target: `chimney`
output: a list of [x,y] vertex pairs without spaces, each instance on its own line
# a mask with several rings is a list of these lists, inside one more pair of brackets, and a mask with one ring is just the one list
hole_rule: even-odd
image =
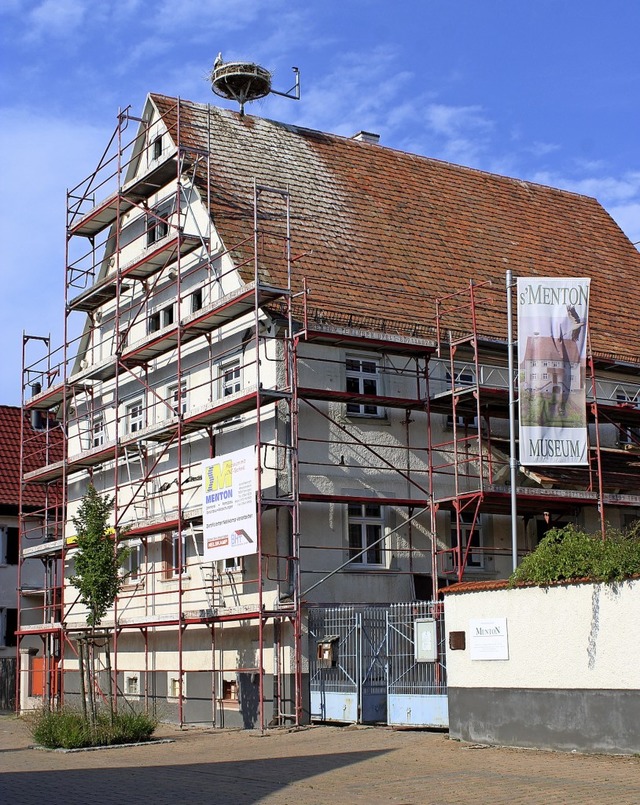
[[366,142],[372,144],[378,144],[380,140],[380,135],[378,134],[365,131],[361,131],[356,134],[350,138],[361,142]]

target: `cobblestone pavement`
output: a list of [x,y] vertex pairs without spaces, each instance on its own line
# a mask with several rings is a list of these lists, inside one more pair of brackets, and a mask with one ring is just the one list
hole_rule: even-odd
[[296,731],[270,731],[264,735],[241,731],[181,730],[163,724],[157,736],[173,738],[172,743],[77,753],[45,752],[28,748],[32,740],[23,722],[11,716],[0,717],[0,804],[38,805],[123,803],[165,805],[210,803],[228,805],[378,805],[385,802],[400,805],[507,805],[567,803],[621,805],[640,805],[640,757],[569,754],[479,746],[450,741],[441,733],[370,728],[316,726]]

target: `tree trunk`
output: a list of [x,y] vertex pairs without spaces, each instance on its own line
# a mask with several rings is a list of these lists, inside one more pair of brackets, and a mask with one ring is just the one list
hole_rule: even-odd
[[105,640],[105,661],[107,673],[107,689],[110,712],[110,717],[111,723],[113,726],[114,714],[113,683],[112,676],[112,672],[110,654],[110,648],[109,637],[107,636]]
[[85,641],[80,637],[77,642],[78,646],[79,669],[80,675],[81,701],[83,717],[86,723],[88,718],[87,707],[87,693],[85,681],[86,664],[85,659]]
[[87,686],[88,694],[89,716],[90,723],[92,730],[96,728],[96,715],[94,681],[95,672],[94,661],[94,643],[92,638],[87,638]]

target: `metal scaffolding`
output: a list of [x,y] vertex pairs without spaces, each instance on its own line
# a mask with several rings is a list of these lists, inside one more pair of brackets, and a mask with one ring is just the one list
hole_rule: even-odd
[[[267,623],[279,637],[285,624],[291,629],[295,658],[294,688],[286,697],[278,676],[275,721],[301,721],[299,571],[298,567],[299,503],[295,466],[297,422],[291,292],[290,206],[288,191],[254,184],[253,264],[254,282],[220,295],[226,277],[218,268],[226,251],[209,249],[210,231],[185,234],[186,185],[197,173],[208,175],[208,154],[182,144],[180,106],[177,102],[172,140],[178,145],[167,154],[157,153],[155,166],[138,178],[133,167],[157,141],[149,142],[151,126],[125,109],[96,171],[68,194],[64,345],[59,351],[51,350],[47,340],[45,357],[23,359],[23,407],[39,417],[48,440],[55,430],[63,435],[56,455],[49,450],[34,463],[28,439],[22,437],[24,481],[44,487],[47,501],[41,514],[47,539],[43,544],[22,550],[22,561],[39,556],[47,568],[42,619],[19,637],[38,633],[43,639],[47,667],[59,671],[65,639],[72,652],[84,629],[72,621],[77,601],[65,601],[63,577],[67,554],[75,547],[68,528],[70,485],[91,483],[97,478],[113,498],[115,540],[138,538],[147,557],[151,534],[177,533],[175,563],[176,595],[166,596],[148,576],[146,586],[137,572],[136,585],[144,587],[145,612],[172,608],[171,614],[126,618],[126,594],[115,605],[113,637],[113,674],[117,680],[120,669],[118,644],[127,630],[142,633],[147,661],[151,631],[173,629],[176,639],[178,720],[183,723],[184,638],[189,627],[204,626],[210,632],[212,673],[222,675],[226,669],[215,667],[217,641],[222,643],[226,623],[254,623],[258,638],[258,663],[237,670],[256,675],[259,681],[259,724],[266,726],[263,658]],[[197,541],[203,519],[199,506],[186,506],[185,487],[198,480],[198,467],[186,455],[190,437],[196,433],[208,441],[210,458],[216,455],[216,432],[245,412],[255,419],[255,449],[264,470],[267,446],[286,463],[278,469],[289,485],[265,498],[260,487],[262,472],[258,472],[258,559],[254,578],[243,577],[242,585],[256,588],[255,606],[215,606],[229,596],[237,582],[231,572],[202,572],[203,604],[196,611],[185,604],[186,537]],[[249,313],[254,321],[239,345],[244,353],[253,348],[252,385],[239,389],[234,385],[235,365],[228,376],[214,377],[214,360],[220,360],[215,333]],[[210,384],[224,384],[223,397],[193,411],[185,405],[185,349],[198,339],[207,345]],[[270,389],[263,381],[260,368],[269,336],[264,334],[262,312],[266,303],[281,299],[286,314],[278,322],[278,383]],[[263,518],[272,511],[291,538],[286,555],[271,555],[262,543]],[[263,598],[265,576],[274,566],[276,580],[291,579],[292,594],[280,606],[267,608]],[[169,355],[175,369],[172,394],[163,397],[150,379],[150,363]],[[137,233],[145,245],[137,259],[123,264],[122,253],[132,210],[144,220],[144,231]],[[277,289],[261,279],[261,262],[268,249],[284,262],[289,286]],[[135,426],[124,420],[121,397],[133,382],[143,392],[144,410],[134,410]],[[149,301],[161,285],[167,301],[158,321],[149,316]],[[288,430],[264,434],[266,412],[275,408]],[[95,338],[105,325],[102,307],[113,303],[110,343]],[[189,295],[183,290],[190,271],[206,272],[207,280]],[[152,209],[147,199],[173,179],[176,189]],[[149,318],[148,335],[132,343],[128,333],[143,319]],[[46,698],[62,700],[65,686],[47,680]],[[73,317],[78,312],[88,318],[81,335],[75,335]],[[182,261],[198,249],[204,257],[183,271]],[[165,507],[166,495],[174,483],[176,503],[170,510]],[[170,472],[161,469],[170,452],[176,459]],[[132,138],[126,139],[131,122],[140,124]],[[96,203],[96,196],[115,186],[114,190]],[[212,696],[214,722],[219,692]],[[25,346],[38,339],[28,335]]]
[[[507,441],[492,425],[508,416],[506,355],[503,344],[481,342],[482,322],[505,315],[487,282],[437,301],[435,328],[417,324],[415,334],[387,332],[383,320],[355,321],[347,309],[342,320],[308,309],[308,289],[292,249],[291,190],[253,181],[251,210],[241,209],[246,228],[241,244],[218,243],[211,216],[211,153],[182,132],[184,108],[179,100],[164,117],[166,139],[150,121],[124,110],[95,172],[68,193],[64,344],[58,351],[38,336],[24,336],[22,405],[43,435],[45,446],[22,433],[21,462],[23,480],[44,490],[44,503],[37,515],[45,540],[33,545],[21,516],[21,561],[43,561],[42,613],[20,621],[19,642],[37,634],[43,645],[43,697],[52,702],[64,701],[64,678],[86,636],[77,600],[65,600],[64,572],[73,551],[72,510],[89,482],[114,499],[114,539],[139,545],[113,615],[111,669],[116,699],[136,696],[148,706],[163,694],[173,702],[179,724],[193,721],[184,687],[186,673],[210,675],[197,694],[210,704],[209,721],[224,727],[225,713],[237,711],[240,681],[249,680],[259,726],[302,723],[305,717],[303,624],[310,593],[366,556],[376,566],[375,583],[394,601],[391,583],[402,580],[405,600],[437,601],[439,587],[485,566],[485,558],[507,555],[511,550],[478,544],[480,513],[509,514]],[[201,461],[224,453],[227,435],[243,427],[258,456],[256,563],[243,565],[202,561]],[[598,443],[587,489],[518,487],[522,515],[566,516],[584,505],[598,505],[602,517],[608,501]],[[307,539],[321,507],[346,506],[360,529],[352,540]],[[628,431],[640,425],[640,411],[617,400],[613,390],[605,414]],[[604,393],[592,360],[591,420],[598,432]],[[209,651],[209,667],[194,669],[188,662],[194,648]],[[126,665],[134,641],[144,659],[143,668]],[[152,674],[168,671],[167,690],[158,692]],[[345,369],[350,372],[342,388],[326,379]],[[382,507],[393,512],[397,525],[380,524]],[[269,282],[269,267],[278,264],[281,286]],[[443,539],[440,513],[450,512],[450,529]],[[190,213],[198,201],[205,205],[206,221]],[[157,668],[160,652],[172,658],[172,668]],[[212,143],[207,117],[198,142]],[[255,650],[241,650],[236,638],[240,631]],[[236,326],[237,340],[229,347],[223,333]],[[237,280],[240,269],[254,274],[247,282]],[[491,353],[491,364],[482,364],[482,351]],[[631,496],[619,505],[640,506]],[[332,473],[333,485],[317,481]]]

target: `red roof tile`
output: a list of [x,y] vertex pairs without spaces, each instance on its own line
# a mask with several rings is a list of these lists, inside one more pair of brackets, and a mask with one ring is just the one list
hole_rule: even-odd
[[[0,505],[18,507],[20,490],[20,471],[21,409],[14,406],[0,405],[0,465],[3,469],[0,473]],[[32,429],[29,414],[24,414],[25,473],[34,470],[46,463],[56,461],[62,458],[61,439],[61,431],[54,429],[49,432],[48,439],[46,432]],[[41,486],[34,484],[28,484],[24,486],[23,503],[27,507],[43,505],[44,493]],[[47,442],[50,447],[47,460]]]
[[[359,141],[248,116],[202,104],[179,101],[181,144],[211,151],[208,189],[204,169],[197,178],[203,191],[210,193],[212,218],[225,244],[239,260],[250,261],[253,226],[253,182],[291,190],[293,255],[306,255],[294,264],[294,290],[299,290],[304,276],[312,292],[308,301],[319,317],[352,316],[354,323],[397,332],[419,332],[435,324],[435,298],[467,288],[470,282],[492,280],[499,312],[485,312],[478,323],[481,336],[505,339],[504,286],[507,268],[516,276],[582,276],[591,278],[591,341],[595,355],[640,363],[640,332],[636,322],[640,301],[640,255],[596,199],[523,181],[495,175]],[[153,94],[151,98],[173,131],[177,124],[176,99]],[[283,269],[264,252],[260,267],[270,282],[284,284]],[[277,210],[265,208],[271,225],[277,220]],[[245,278],[250,280],[252,269],[244,268]]]

